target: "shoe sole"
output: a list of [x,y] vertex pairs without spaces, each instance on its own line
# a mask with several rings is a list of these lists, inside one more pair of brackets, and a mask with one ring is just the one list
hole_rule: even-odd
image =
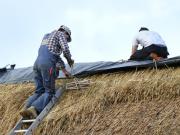
[[37,117],[37,115],[35,116],[31,111],[27,110],[20,112],[20,114],[23,118],[32,119]]
[[32,114],[27,110],[20,112],[20,115],[24,118],[28,118],[29,120],[32,116]]

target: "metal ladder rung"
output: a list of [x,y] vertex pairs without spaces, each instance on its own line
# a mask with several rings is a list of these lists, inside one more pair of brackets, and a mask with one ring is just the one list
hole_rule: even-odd
[[26,129],[24,130],[16,130],[13,132],[18,133],[27,132],[29,130]]
[[[25,119],[21,118],[17,123],[14,128],[10,131],[9,135],[16,135],[16,133],[23,133],[25,135],[31,135],[33,131],[40,123],[43,119],[48,113],[50,110],[58,100],[58,99],[63,93],[65,89],[63,89],[60,87],[56,92],[55,96],[51,99],[51,100],[42,111],[37,117],[36,119]],[[27,129],[21,129],[21,128],[23,124],[24,123],[30,123],[29,128]]]
[[32,119],[28,120],[22,120],[22,123],[30,123],[35,121],[37,119]]

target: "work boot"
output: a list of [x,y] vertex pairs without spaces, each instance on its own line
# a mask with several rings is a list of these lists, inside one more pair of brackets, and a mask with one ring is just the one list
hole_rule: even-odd
[[151,53],[150,56],[153,60],[154,61],[158,61],[162,59],[163,59],[163,58],[159,56],[155,53]]
[[27,109],[20,111],[20,115],[24,118],[33,119],[37,117],[37,112],[34,106],[32,106]]

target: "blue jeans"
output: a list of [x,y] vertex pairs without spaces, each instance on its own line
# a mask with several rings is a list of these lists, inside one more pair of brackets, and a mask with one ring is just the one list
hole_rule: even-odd
[[27,108],[31,107],[29,106],[34,106],[36,109],[39,114],[45,107],[49,102],[54,95],[55,93],[55,80],[57,76],[56,73],[56,69],[54,65],[52,64],[39,64],[35,63],[33,71],[34,71],[34,78],[36,89],[33,95],[29,97],[25,106]]

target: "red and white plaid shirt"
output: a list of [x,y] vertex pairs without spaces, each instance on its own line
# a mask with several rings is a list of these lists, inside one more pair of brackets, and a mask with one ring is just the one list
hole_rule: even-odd
[[51,53],[53,53],[53,54],[58,56],[59,58],[58,63],[56,64],[58,67],[65,68],[65,65],[63,61],[60,56],[62,53],[62,51],[64,56],[67,60],[71,60],[71,55],[67,41],[67,39],[65,37],[63,32],[55,30],[56,31],[50,32],[52,33],[45,34],[45,35],[41,43],[41,45],[46,45]]

